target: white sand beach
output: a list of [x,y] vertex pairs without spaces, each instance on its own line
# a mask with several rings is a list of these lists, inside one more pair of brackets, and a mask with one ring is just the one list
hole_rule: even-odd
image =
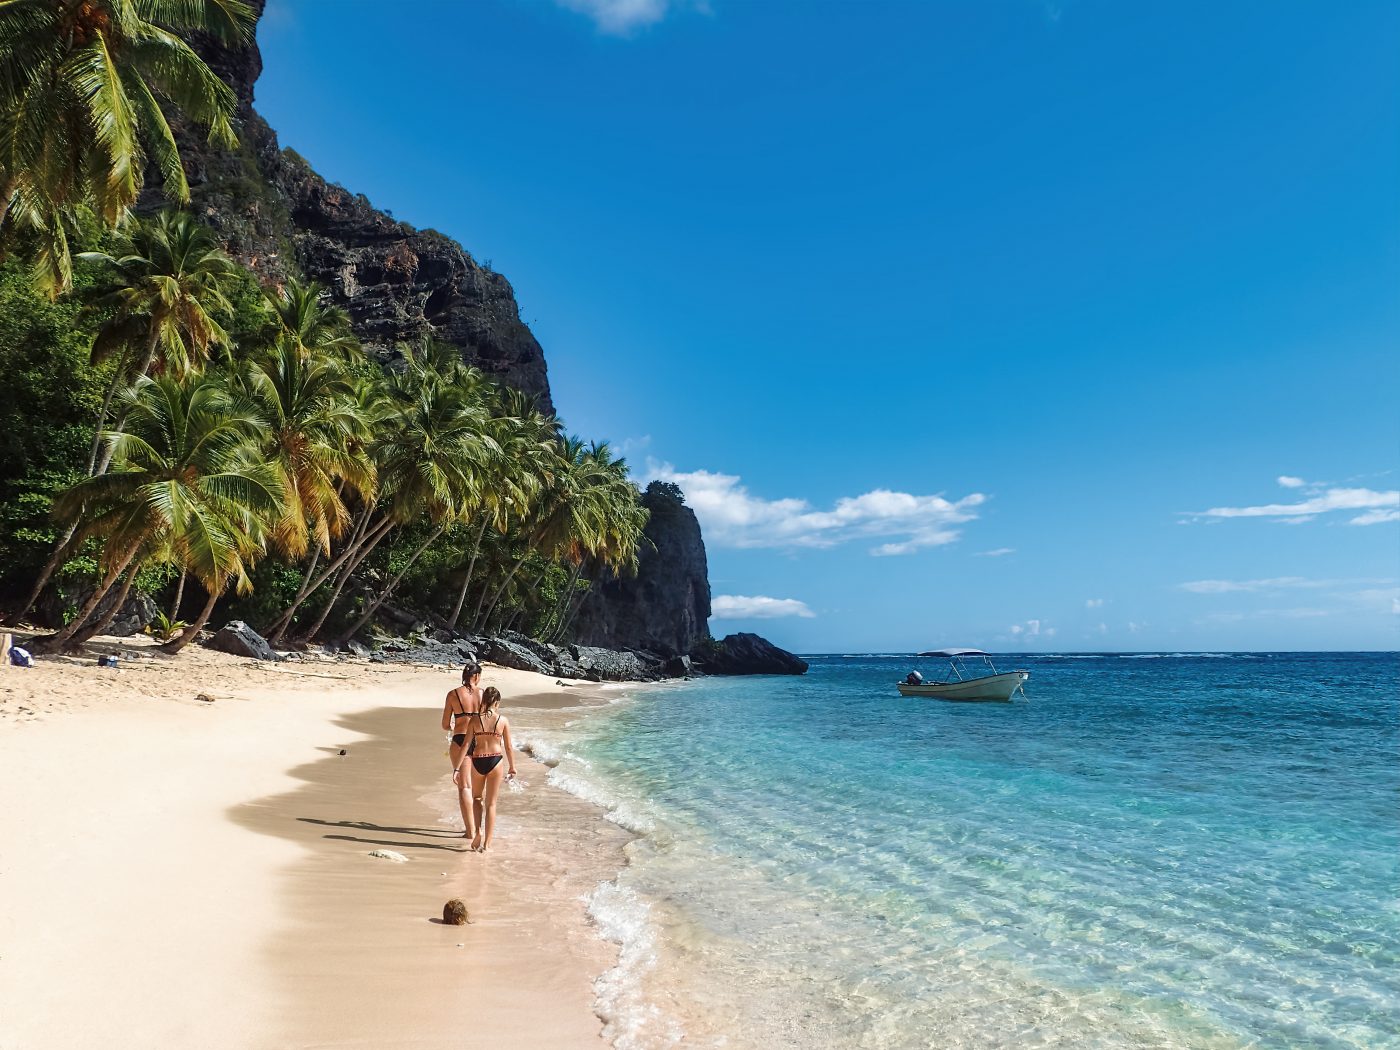
[[[601,1046],[591,984],[616,955],[588,926],[581,896],[618,867],[626,835],[585,802],[545,785],[544,768],[522,753],[518,765],[527,790],[501,793],[499,834],[490,854],[472,854],[446,818],[455,808],[438,720],[444,693],[457,682],[456,668],[432,669],[355,662],[262,664],[192,647],[178,657],[125,661],[115,670],[82,661],[50,660],[0,672],[0,1046],[7,1050],[152,1046],[453,1048],[487,1042],[506,1047]],[[487,667],[483,683],[498,685],[518,734],[591,697],[587,687],[565,687],[530,673]],[[443,902],[463,897],[474,920],[461,928],[440,923]],[[403,854],[406,864],[369,857],[376,848]]]

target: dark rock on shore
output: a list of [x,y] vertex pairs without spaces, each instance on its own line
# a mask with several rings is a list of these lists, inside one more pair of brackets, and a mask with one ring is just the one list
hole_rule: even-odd
[[281,656],[273,650],[267,641],[244,622],[236,620],[229,622],[204,643],[205,647],[239,656],[260,660],[275,662],[281,660]]
[[692,655],[694,663],[706,674],[721,675],[775,674],[805,674],[809,665],[793,654],[774,645],[756,634],[748,633],[737,633],[726,636],[723,640],[698,648]]
[[707,635],[711,608],[706,551],[696,516],[684,503],[683,493],[674,485],[653,480],[641,499],[650,514],[639,553],[637,576],[618,577],[606,571],[595,583],[581,606],[573,631],[575,640],[583,645],[615,649],[644,650],[669,656],[686,654]]

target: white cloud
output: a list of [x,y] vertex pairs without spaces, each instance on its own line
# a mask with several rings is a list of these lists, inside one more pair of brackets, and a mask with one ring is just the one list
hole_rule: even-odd
[[1105,600],[1101,598],[1090,598],[1085,601],[1086,608],[1098,608],[1104,606]]
[[720,619],[767,619],[789,617],[814,618],[815,614],[804,602],[794,599],[782,599],[764,596],[721,595],[712,599],[712,617]]
[[957,526],[976,519],[975,509],[989,497],[974,492],[953,502],[940,495],[921,496],[881,489],[853,497],[842,497],[828,510],[818,510],[801,498],[767,499],[751,494],[738,476],[703,470],[679,472],[670,464],[648,460],[647,477],[679,484],[700,521],[708,544],[739,548],[828,548],[853,541],[886,539],[869,552],[877,556],[899,555],[953,542],[960,536]]
[[639,29],[658,23],[664,19],[672,6],[671,0],[555,0],[559,6],[584,15],[592,20],[600,32],[611,35],[627,36]]
[[[1036,637],[1042,635],[1042,621],[1038,619],[1030,619],[1021,624],[1012,625],[1009,629],[1011,635],[1018,637],[1023,635],[1027,638]],[[1045,628],[1044,633],[1048,636],[1055,634],[1055,628]]]
[[1260,517],[1291,524],[1301,524],[1318,515],[1336,511],[1360,511],[1365,512],[1351,519],[1351,525],[1371,525],[1400,519],[1400,490],[1378,491],[1366,488],[1328,486],[1324,483],[1308,483],[1303,479],[1284,475],[1277,479],[1279,484],[1290,489],[1303,489],[1309,497],[1294,503],[1278,503],[1233,507],[1217,507],[1199,512],[1188,512],[1185,521]]
[[975,556],[986,557],[1000,557],[1015,553],[1016,549],[1007,547],[1000,548],[979,552],[975,552]]
[[1324,589],[1356,584],[1387,584],[1393,582],[1388,578],[1315,579],[1293,576],[1243,580],[1206,579],[1179,584],[1179,589],[1198,594],[1213,594],[1270,591],[1298,588],[1309,589]]
[[1400,510],[1393,509],[1389,510],[1378,509],[1368,511],[1351,519],[1349,525],[1370,525],[1400,520]]
[[1097,628],[1098,633],[1102,635],[1108,633],[1108,626],[1105,622],[1100,622]]
[[1278,577],[1272,578],[1245,580],[1230,580],[1212,579],[1193,581],[1180,584],[1178,588],[1192,593],[1203,594],[1213,594],[1270,590],[1297,587],[1326,586],[1333,581],[1313,581],[1300,577]]
[[1145,622],[1140,623],[1138,622],[1130,621],[1127,625],[1130,632],[1133,633],[1138,633],[1150,625]]

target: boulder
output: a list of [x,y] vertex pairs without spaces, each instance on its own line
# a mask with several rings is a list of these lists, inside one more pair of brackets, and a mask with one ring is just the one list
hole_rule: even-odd
[[143,632],[153,621],[158,611],[154,601],[142,594],[131,594],[124,603],[113,620],[103,633],[119,637],[129,637]]
[[483,643],[478,650],[478,658],[506,667],[549,675],[553,675],[552,662],[548,663],[535,652],[513,640],[504,638],[488,638],[479,640]]
[[687,655],[669,657],[663,668],[664,673],[669,677],[692,677],[693,669],[691,657]]
[[594,681],[655,681],[662,677],[660,659],[653,654],[625,650],[621,651],[587,646],[573,645],[568,649],[582,671],[582,677]]
[[343,647],[346,652],[360,659],[369,659],[373,653],[369,647],[355,639],[352,639],[345,642]]
[[282,658],[273,650],[267,641],[244,622],[236,620],[229,622],[204,644],[207,648],[255,659],[276,662]]
[[464,925],[470,921],[468,909],[463,901],[457,897],[446,902],[443,909],[443,923],[454,925]]
[[700,647],[692,654],[695,664],[707,674],[720,675],[774,674],[805,674],[809,665],[793,654],[774,645],[756,634],[748,633],[735,633],[709,645]]

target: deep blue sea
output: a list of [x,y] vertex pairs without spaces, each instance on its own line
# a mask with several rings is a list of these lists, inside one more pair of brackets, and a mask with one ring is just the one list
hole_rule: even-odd
[[1010,704],[957,704],[899,697],[893,683],[911,668],[938,669],[906,656],[816,656],[806,677],[715,679],[640,690],[533,745],[555,765],[550,781],[602,804],[617,822],[637,832],[623,873],[594,892],[589,908],[604,934],[623,945],[619,966],[598,981],[599,1004],[617,1046],[836,1047],[1400,1047],[1400,657],[1395,654],[1257,654],[1028,655],[998,658],[999,669],[1029,669],[1028,699]]

